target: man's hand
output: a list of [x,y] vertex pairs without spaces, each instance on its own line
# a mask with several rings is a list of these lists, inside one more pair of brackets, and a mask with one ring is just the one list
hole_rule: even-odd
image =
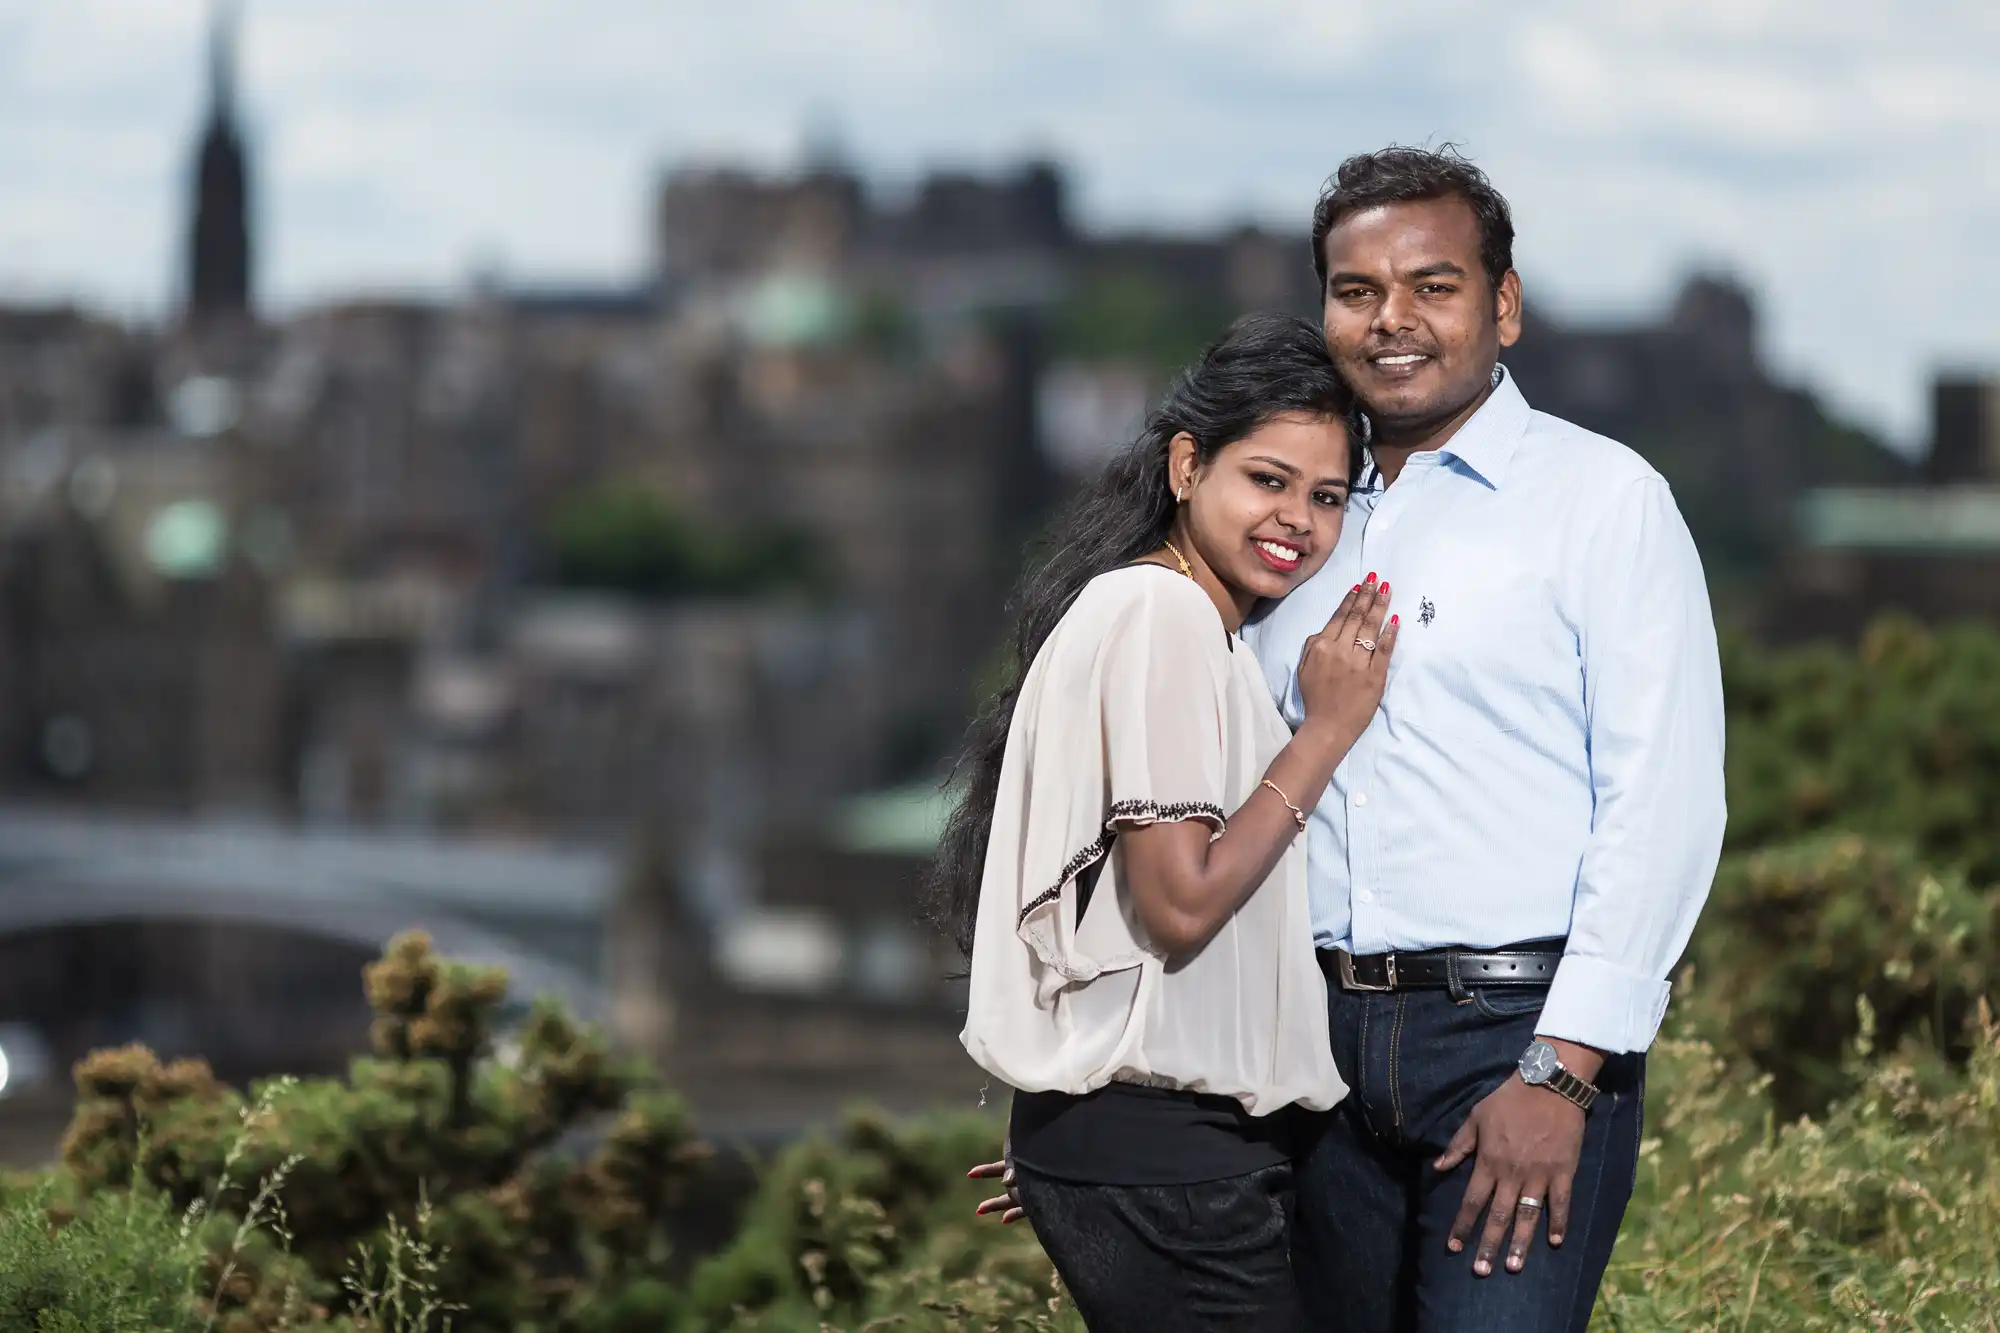
[[1011,1224],[1026,1216],[1014,1184],[1014,1174],[1009,1156],[1003,1147],[1003,1160],[974,1166],[968,1173],[968,1179],[1001,1179],[1006,1193],[982,1201],[975,1210],[975,1215],[985,1215],[996,1211],[1001,1213],[1002,1224]]
[[[1472,1263],[1476,1275],[1487,1276],[1511,1226],[1506,1267],[1520,1273],[1542,1215],[1546,1210],[1550,1245],[1561,1245],[1567,1227],[1573,1182],[1584,1134],[1585,1112],[1560,1095],[1512,1076],[1497,1090],[1477,1105],[1433,1166],[1441,1173],[1476,1155],[1474,1170],[1447,1242],[1452,1253],[1462,1252],[1483,1210],[1488,1216]],[[1591,1049],[1545,1037],[1559,1048],[1564,1066],[1587,1080],[1594,1079],[1604,1057]]]

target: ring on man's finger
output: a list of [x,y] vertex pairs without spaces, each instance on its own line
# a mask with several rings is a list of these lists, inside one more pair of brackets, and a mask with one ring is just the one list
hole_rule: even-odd
[[1377,646],[1374,640],[1357,637],[1354,641],[1355,645],[1362,648],[1366,651],[1371,653],[1375,651]]
[[1523,1196],[1517,1200],[1517,1207],[1527,1209],[1539,1209],[1543,1206],[1541,1200],[1535,1198]]

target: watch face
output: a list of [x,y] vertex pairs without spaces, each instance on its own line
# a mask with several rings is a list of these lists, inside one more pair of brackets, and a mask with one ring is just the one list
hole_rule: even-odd
[[1541,1084],[1547,1082],[1559,1068],[1559,1058],[1554,1048],[1546,1042],[1536,1041],[1530,1045],[1519,1061],[1519,1070],[1523,1079],[1530,1084]]

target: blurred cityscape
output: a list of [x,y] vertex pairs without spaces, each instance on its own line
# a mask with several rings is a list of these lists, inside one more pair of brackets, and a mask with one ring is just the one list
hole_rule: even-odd
[[[719,1134],[783,1134],[860,1095],[895,1106],[976,1101],[980,1081],[957,1049],[953,959],[915,921],[911,892],[940,818],[944,765],[990,667],[1023,542],[1076,481],[1129,435],[1165,375],[1245,309],[1316,309],[1305,233],[1103,234],[1074,223],[1059,162],[933,175],[892,198],[831,157],[781,177],[718,166],[668,172],[653,201],[654,269],[620,288],[478,284],[454,299],[350,299],[272,319],[258,305],[249,162],[219,33],[207,119],[192,147],[182,309],[158,326],[132,326],[68,306],[0,307],[0,1088],[0,1158],[45,1159],[66,1116],[66,1068],[87,1049],[131,1040],[210,1059],[225,1077],[338,1068],[368,1040],[357,970],[395,930],[421,925],[456,956],[508,965],[522,992],[554,992],[660,1062]],[[1634,445],[1672,480],[1729,622],[1763,638],[1849,637],[1880,610],[2000,619],[2000,383],[1969,374],[1938,378],[1929,455],[1915,462],[1838,419],[1760,362],[1756,304],[1729,274],[1701,273],[1656,321],[1586,328],[1535,317],[1507,360],[1533,404]]]

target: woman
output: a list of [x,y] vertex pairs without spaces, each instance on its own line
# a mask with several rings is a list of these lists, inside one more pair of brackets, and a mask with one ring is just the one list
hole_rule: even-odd
[[1304,817],[1379,703],[1397,627],[1386,586],[1358,585],[1297,667],[1307,718],[1294,736],[1237,629],[1259,600],[1282,597],[1317,570],[1333,548],[1360,450],[1349,423],[1353,403],[1310,322],[1270,314],[1242,319],[1175,383],[1139,438],[1070,510],[1020,597],[1014,682],[974,725],[960,771],[968,780],[933,873],[934,898],[972,964],[965,1045],[977,1063],[1015,1088],[1008,1149],[1012,1187],[1093,1331],[1302,1327],[1286,1253],[1294,1120],[1331,1107],[1345,1092],[1329,1051],[1324,983],[1315,960],[1305,888]]

